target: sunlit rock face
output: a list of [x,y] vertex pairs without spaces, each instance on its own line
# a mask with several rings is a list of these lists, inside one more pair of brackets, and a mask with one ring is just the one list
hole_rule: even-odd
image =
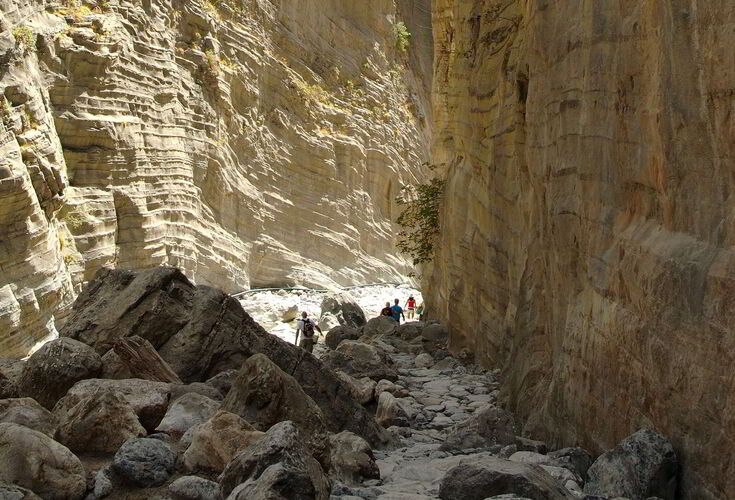
[[410,27],[431,26],[429,2],[341,0],[112,1],[93,3],[0,0],[0,179],[0,353],[21,356],[37,341],[53,331],[82,285],[102,266],[142,268],[164,264],[180,267],[193,281],[233,291],[250,286],[293,283],[323,285],[393,280],[408,270],[406,259],[395,252],[395,198],[402,186],[422,177],[428,156],[431,33],[421,32],[405,54],[396,47],[395,24],[403,20]]
[[432,313],[449,322],[454,351],[469,350],[483,363],[504,368],[506,396],[512,409],[525,418],[527,428],[557,443],[577,443],[599,449],[611,446],[640,426],[653,426],[672,440],[684,458],[684,489],[688,498],[723,498],[735,491],[735,463],[730,459],[735,431],[732,362],[735,352],[735,288],[733,142],[735,70],[732,53],[735,7],[722,2],[666,2],[590,1],[586,2],[437,0],[434,4],[435,69],[433,154],[448,180],[440,245],[423,291],[431,297]]

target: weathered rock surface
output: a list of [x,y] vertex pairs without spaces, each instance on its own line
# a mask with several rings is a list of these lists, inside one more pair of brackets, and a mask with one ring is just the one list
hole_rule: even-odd
[[731,454],[731,440],[710,440],[711,435],[735,436],[735,400],[721,396],[735,392],[730,360],[735,356],[733,295],[735,270],[732,179],[721,170],[732,155],[735,115],[729,113],[735,71],[718,57],[731,43],[735,6],[709,3],[627,4],[604,0],[582,8],[570,2],[488,2],[481,0],[439,0],[433,3],[435,52],[433,161],[447,181],[441,209],[442,225],[432,272],[426,271],[428,312],[450,325],[452,352],[469,349],[484,366],[502,367],[509,407],[530,432],[557,446],[579,445],[597,452],[608,449],[642,425],[651,425],[670,438],[686,464],[682,485],[691,498],[724,497],[735,491],[735,462],[714,458]]
[[438,496],[443,500],[482,500],[492,495],[512,494],[533,500],[561,500],[574,498],[566,489],[558,485],[544,470],[537,466],[518,463],[496,458],[486,458],[476,464],[462,464],[450,470],[442,480]]
[[378,346],[358,341],[348,340],[343,340],[335,350],[328,352],[322,356],[322,360],[326,366],[335,370],[342,371],[356,378],[368,377],[376,381],[383,379],[395,381],[398,376],[387,353]]
[[350,393],[355,400],[364,405],[374,400],[376,396],[376,382],[372,379],[368,377],[364,377],[357,379],[341,371],[336,371],[336,374],[341,381],[348,385]]
[[245,362],[221,408],[238,415],[262,431],[266,431],[278,422],[290,421],[298,427],[307,445],[323,464],[329,464],[329,441],[326,432],[326,426],[322,412],[316,404],[301,388],[294,378],[284,372],[264,355],[256,354]]
[[[102,388],[95,392],[89,393],[80,398],[75,395],[67,396],[58,402],[53,412],[59,420],[59,426],[56,439],[74,452],[102,452],[113,453],[119,449],[121,445],[130,439],[146,435],[146,430],[141,424],[133,408],[121,393],[111,390]],[[64,401],[67,397],[75,402]]]
[[652,430],[641,430],[628,437],[613,449],[598,457],[587,472],[589,479],[584,489],[586,494],[613,497],[625,497],[635,500],[656,497],[666,500],[671,500],[675,498],[679,465],[676,454],[670,442],[664,437]]
[[0,497],[4,500],[39,500],[40,498],[33,492],[25,488],[0,481]]
[[362,336],[362,332],[355,328],[340,325],[328,330],[325,337],[325,344],[332,349],[336,349],[342,340],[357,340]]
[[14,398],[18,397],[18,381],[22,373],[24,361],[8,358],[0,358],[0,399]]
[[380,393],[378,400],[375,418],[379,424],[386,428],[392,426],[408,426],[411,418],[413,414],[410,408],[401,400],[393,396],[390,392],[385,391]]
[[[202,1],[153,2],[70,12],[62,3],[49,7],[41,0],[25,0],[0,4],[3,35],[0,94],[4,96],[0,129],[0,233],[5,244],[0,255],[0,352],[21,355],[62,322],[64,312],[80,288],[103,265],[144,268],[165,264],[179,266],[199,284],[213,284],[231,291],[278,282],[325,285],[394,280],[409,269],[407,260],[395,250],[396,197],[402,185],[417,181],[428,158],[430,43],[414,44],[406,54],[396,48],[395,29],[399,19],[423,25],[421,40],[430,40],[430,9],[403,14],[414,2],[385,0],[370,5],[337,1],[211,3]],[[25,25],[38,41],[28,51],[9,34]]]
[[[313,458],[303,443],[298,428],[292,422],[286,421],[272,426],[262,439],[238,454],[228,465],[220,477],[221,494],[225,497],[233,493],[233,498],[244,499],[254,497],[246,495],[256,491],[262,491],[265,499],[265,492],[279,493],[284,498],[313,498],[317,500],[327,500],[331,489],[330,481],[317,461]],[[235,488],[251,480],[250,485],[234,492]],[[292,492],[292,497],[287,496],[287,492]]]
[[327,296],[322,300],[321,309],[322,314],[329,313],[335,316],[341,325],[356,329],[363,327],[366,323],[366,318],[364,312],[351,295],[347,292],[338,292]]
[[251,445],[258,441],[264,434],[256,429],[238,415],[226,411],[220,410],[204,423],[195,426],[192,430],[191,442],[183,456],[184,465],[191,471],[208,471],[218,473],[222,472],[238,451]]
[[88,346],[75,340],[66,338],[60,338],[47,343],[31,356],[25,364],[18,382],[18,389],[20,396],[31,397],[48,409],[52,409],[58,400],[62,398],[71,387],[78,381],[96,377],[100,374],[102,367],[101,357]]
[[385,316],[378,316],[378,317],[370,319],[363,328],[362,331],[365,336],[370,337],[384,335],[394,335],[398,330],[398,324],[392,318]]
[[172,500],[219,500],[219,486],[216,482],[195,476],[184,476],[177,479],[169,485],[168,490]]
[[0,400],[0,423],[12,423],[24,426],[44,434],[54,439],[59,424],[56,417],[33,399],[29,398],[15,398],[13,399],[4,399]]
[[80,500],[86,491],[86,475],[82,463],[65,447],[44,434],[20,425],[9,423],[0,423],[0,480],[27,488],[46,500]]
[[174,469],[176,462],[176,455],[167,444],[157,439],[141,438],[135,438],[124,443],[115,454],[111,469],[126,482],[132,485],[143,488],[161,485],[169,478]]
[[455,425],[442,444],[440,449],[448,451],[458,451],[477,448],[487,448],[494,445],[507,445],[516,443],[516,426],[514,416],[509,412],[493,405],[488,405],[483,408],[476,410],[471,417]]
[[380,471],[375,461],[375,457],[372,450],[367,442],[358,436],[346,430],[338,434],[330,436],[331,460],[330,460],[335,479],[347,484],[358,484],[371,479],[380,479]]
[[175,437],[180,437],[192,426],[206,422],[211,417],[215,414],[220,407],[221,403],[196,393],[187,393],[172,402],[169,407],[160,424],[156,427],[156,431],[165,433]]

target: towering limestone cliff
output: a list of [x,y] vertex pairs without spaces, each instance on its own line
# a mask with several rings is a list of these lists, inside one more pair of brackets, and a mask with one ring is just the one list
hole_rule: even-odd
[[[431,45],[429,1],[391,0],[151,0],[0,0],[0,351],[4,356],[24,354],[32,344],[53,330],[80,289],[101,266],[144,268],[165,263],[182,268],[193,281],[234,291],[243,287],[284,283],[328,285],[394,279],[406,272],[406,260],[395,252],[395,197],[403,185],[414,182],[428,156]],[[417,32],[409,51],[398,48],[396,28],[401,21]]]
[[735,354],[735,211],[733,153],[735,66],[732,47],[735,7],[727,2],[654,1],[650,2],[593,0],[580,2],[439,0],[435,1],[434,159],[447,176],[441,239],[427,289],[436,312],[451,325],[453,350],[469,349],[483,364],[503,367],[509,405],[527,420],[527,428],[557,443],[577,443],[599,449],[610,446],[637,427],[653,426],[671,438],[684,457],[683,487],[688,498],[729,498],[735,490],[735,462],[731,459],[735,435],[735,379],[731,368]]

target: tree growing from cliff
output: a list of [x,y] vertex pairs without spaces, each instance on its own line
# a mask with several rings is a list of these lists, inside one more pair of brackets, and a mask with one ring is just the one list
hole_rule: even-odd
[[410,45],[411,34],[406,25],[403,21],[400,21],[395,24],[394,28],[394,32],[396,39],[396,47],[400,52],[405,53],[408,49]]
[[427,183],[404,187],[395,201],[404,208],[396,221],[403,228],[399,231],[397,246],[399,251],[410,256],[414,265],[430,262],[434,254],[434,246],[439,230],[439,214],[445,186],[445,180],[435,177]]

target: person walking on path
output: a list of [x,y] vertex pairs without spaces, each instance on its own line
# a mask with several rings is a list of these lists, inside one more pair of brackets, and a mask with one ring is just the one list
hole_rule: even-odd
[[417,308],[416,311],[416,313],[418,316],[419,321],[423,321],[424,319],[424,306],[422,302]]
[[416,301],[412,295],[408,297],[408,299],[405,305],[406,305],[406,312],[407,310],[406,316],[408,320],[412,320],[416,316],[414,316],[416,305]]
[[402,316],[405,322],[405,316],[403,312],[403,308],[399,305],[399,299],[395,299],[394,304],[395,305],[391,307],[392,312],[392,316],[394,320],[400,324],[400,320]]
[[393,314],[392,308],[391,307],[390,302],[385,302],[385,307],[381,310],[380,315],[383,316],[387,316],[392,318]]
[[[314,335],[316,329],[321,335],[322,331],[315,321],[309,318],[307,312],[303,311],[302,314],[302,318],[297,321],[296,339],[295,341],[298,345],[309,353],[313,352],[313,347],[315,343]],[[299,334],[301,331],[302,338],[299,344]]]

